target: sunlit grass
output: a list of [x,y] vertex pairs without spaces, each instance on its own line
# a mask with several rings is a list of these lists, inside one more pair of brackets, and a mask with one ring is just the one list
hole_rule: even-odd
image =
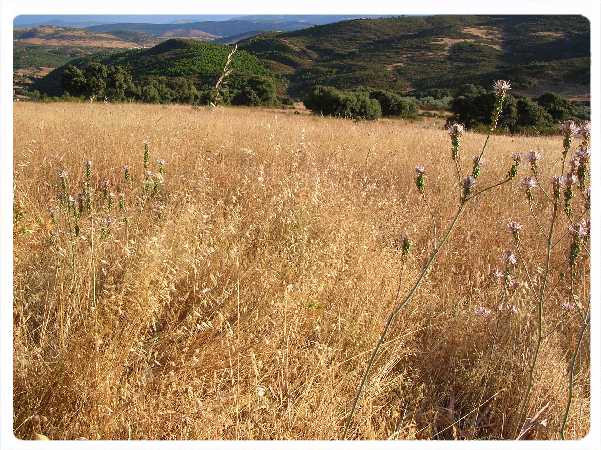
[[[381,121],[368,123],[245,109],[57,103],[15,105],[14,340],[14,395],[16,435],[26,438],[40,432],[54,439],[339,439],[369,355],[394,304],[396,291],[408,291],[456,210],[462,189],[456,172],[469,175],[485,136],[465,132],[457,166],[451,158],[453,150],[447,130],[421,122]],[[553,190],[550,176],[562,173],[562,137],[492,136],[482,162],[477,186],[489,186],[505,176],[516,152],[538,151],[537,174],[545,193],[535,186],[529,203],[521,178],[534,175],[527,160],[520,164],[518,177],[466,205],[462,218],[415,295],[391,327],[380,350],[353,419],[354,439],[512,439],[524,424],[519,409],[526,389],[537,336],[537,305],[544,266]],[[570,368],[574,360],[574,385],[565,438],[585,435],[589,425],[589,357],[587,332],[577,358],[572,358],[588,308],[588,253],[585,245],[570,266],[573,239],[567,227],[586,217],[586,194],[574,185],[571,219],[565,214],[562,190],[543,312],[543,335],[525,415],[532,418],[542,410],[529,436],[538,439],[558,439],[567,399]],[[504,273],[508,248],[517,256],[517,266],[501,284],[491,273]],[[426,168],[423,195],[415,185],[415,165]],[[403,260],[404,236],[412,242],[411,253]],[[508,222],[520,223],[518,246]]]

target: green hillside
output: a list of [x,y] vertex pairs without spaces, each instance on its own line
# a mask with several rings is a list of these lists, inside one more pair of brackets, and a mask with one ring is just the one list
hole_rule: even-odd
[[[283,93],[295,99],[305,99],[316,85],[330,86],[346,91],[366,89],[383,90],[395,95],[414,96],[428,109],[448,109],[451,97],[461,95],[466,85],[490,87],[495,79],[511,79],[514,94],[535,98],[547,92],[554,92],[570,98],[586,101],[590,88],[590,25],[583,16],[473,16],[420,16],[349,20],[288,32],[271,32],[241,40],[233,64],[229,84],[233,92],[223,94],[239,104],[266,104],[272,101],[275,89],[282,99]],[[119,94],[113,98],[158,102],[179,101],[204,101],[221,73],[231,47],[202,41],[178,38],[167,40],[151,48],[99,53],[68,62],[84,71],[93,63],[106,65],[88,70],[87,75],[71,68],[65,85],[65,64],[35,84],[34,88],[47,95],[63,95],[68,84],[71,95],[84,96]],[[169,94],[169,90],[186,91],[181,95]],[[91,84],[81,80],[91,78]]]
[[104,49],[92,47],[56,47],[33,45],[19,45],[14,47],[13,56],[13,67],[15,70],[33,67],[57,67],[62,65],[75,58],[81,57],[102,51]]
[[[115,53],[100,53],[70,61],[69,64],[80,68],[84,68],[95,62],[108,66],[125,68],[131,75],[134,82],[140,83],[157,78],[173,78],[184,79],[193,83],[198,87],[214,85],[215,81],[222,71],[228,54],[232,49],[227,46],[184,39],[171,39],[149,49],[138,49]],[[232,77],[257,76],[271,77],[271,73],[255,56],[240,49],[236,54],[232,64]],[[33,87],[48,95],[57,96],[63,94],[63,76],[67,65],[57,68]]]
[[590,25],[583,16],[426,16],[352,20],[284,33],[270,33],[256,36],[240,42],[241,47],[259,57],[269,68],[287,78],[289,95],[301,97],[315,84],[331,85],[343,89],[352,89],[362,86],[387,89],[399,92],[419,91],[434,88],[454,88],[469,83],[489,86],[495,78],[511,79],[517,91],[527,94],[550,89],[560,93],[575,95],[588,94],[590,73]]

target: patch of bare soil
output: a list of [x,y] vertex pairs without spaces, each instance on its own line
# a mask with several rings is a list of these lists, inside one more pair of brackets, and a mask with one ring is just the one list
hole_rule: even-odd
[[387,65],[385,67],[386,70],[391,71],[395,69],[397,67],[401,67],[405,65],[405,63],[403,62],[397,62],[399,63],[395,63]]
[[562,32],[540,31],[542,32],[537,32],[533,33],[534,35],[539,36],[546,37],[555,38],[559,39],[564,37],[566,33]]

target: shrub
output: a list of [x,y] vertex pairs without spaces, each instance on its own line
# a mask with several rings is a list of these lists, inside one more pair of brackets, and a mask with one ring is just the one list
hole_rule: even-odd
[[373,120],[382,116],[382,109],[378,101],[369,97],[368,93],[364,91],[354,92],[344,92],[332,87],[316,86],[305,99],[304,103],[307,108],[314,112],[322,114],[349,118]]
[[[548,111],[536,101],[523,97],[508,96],[505,103],[499,122],[499,128],[514,132],[532,131],[538,133],[545,133],[552,132],[555,128],[555,119]],[[490,126],[491,122],[490,111],[494,104],[494,93],[487,92],[473,95],[464,95],[454,98],[451,102],[451,109],[453,116],[450,120],[462,123],[471,128],[484,128]]]
[[342,110],[339,115],[349,118],[371,120],[377,119],[382,116],[382,109],[378,101],[370,98],[367,93],[355,92],[357,93],[347,93],[343,94]]
[[[492,91],[480,94],[460,96],[453,99],[450,106],[453,116],[451,120],[462,123],[469,128],[472,128],[482,124],[487,125],[491,125],[491,115],[490,111],[493,110],[495,102],[495,95]],[[517,112],[514,97],[508,96],[505,102],[499,121],[499,127],[503,128],[514,129],[517,119]]]
[[557,94],[548,92],[543,94],[536,99],[537,104],[544,108],[551,116],[556,121],[562,121],[576,117],[575,116],[575,109],[573,104],[566,99]]
[[72,65],[68,65],[65,69],[63,74],[62,83],[63,88],[65,92],[71,95],[86,95],[88,87],[86,77],[81,69],[77,67]]
[[438,99],[429,96],[427,97],[423,97],[418,99],[419,106],[425,109],[434,110],[445,110],[450,108],[450,104],[453,99],[452,97],[445,97]]
[[377,100],[379,102],[383,116],[414,117],[417,112],[417,104],[414,98],[408,97],[403,97],[391,92],[383,90],[373,90],[369,92],[369,98]]
[[273,105],[277,100],[276,84],[272,78],[258,75],[235,79],[232,81],[231,94],[231,103],[237,105],[247,105],[251,106],[268,105]]
[[517,100],[516,108],[517,106],[517,121],[513,131],[526,128],[543,129],[549,128],[553,126],[553,118],[545,109],[535,102],[527,98],[521,98]]
[[135,90],[131,74],[127,69],[121,66],[107,66],[97,62],[93,62],[88,65],[81,68],[69,64],[65,69],[62,76],[62,85],[64,90],[64,94],[68,96],[87,96],[108,97],[112,99],[121,100],[134,96]]
[[141,98],[144,102],[151,103],[160,103],[161,97],[155,84],[150,83],[142,87],[141,94]]

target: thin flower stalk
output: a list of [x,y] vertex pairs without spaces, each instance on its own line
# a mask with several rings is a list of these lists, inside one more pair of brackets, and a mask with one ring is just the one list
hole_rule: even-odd
[[[413,285],[401,302],[394,307],[387,320],[383,330],[371,354],[366,368],[357,389],[350,412],[343,431],[342,439],[346,438],[358,403],[379,349],[394,319],[400,311],[410,302],[418,288],[450,236],[467,203],[483,193],[508,182],[513,178],[509,173],[506,178],[496,183],[472,194],[476,179],[472,176],[468,176],[463,183],[463,190],[458,207],[448,226],[443,234],[440,242],[434,248]],[[491,132],[493,131],[504,103],[506,93],[509,89],[509,82],[496,82],[495,87],[497,92],[496,117],[491,128]],[[423,176],[426,170],[421,166],[416,166],[416,184],[419,191],[423,194]],[[485,141],[478,159],[480,161],[485,151],[487,143],[490,137],[490,132]],[[396,302],[399,297],[397,292]]]
[[573,397],[574,377],[576,362],[585,333],[590,323],[590,312],[588,312],[581,327],[576,345],[571,359],[569,371],[568,391],[565,411],[563,417],[560,433],[561,439],[565,441],[565,430],[567,425]]

